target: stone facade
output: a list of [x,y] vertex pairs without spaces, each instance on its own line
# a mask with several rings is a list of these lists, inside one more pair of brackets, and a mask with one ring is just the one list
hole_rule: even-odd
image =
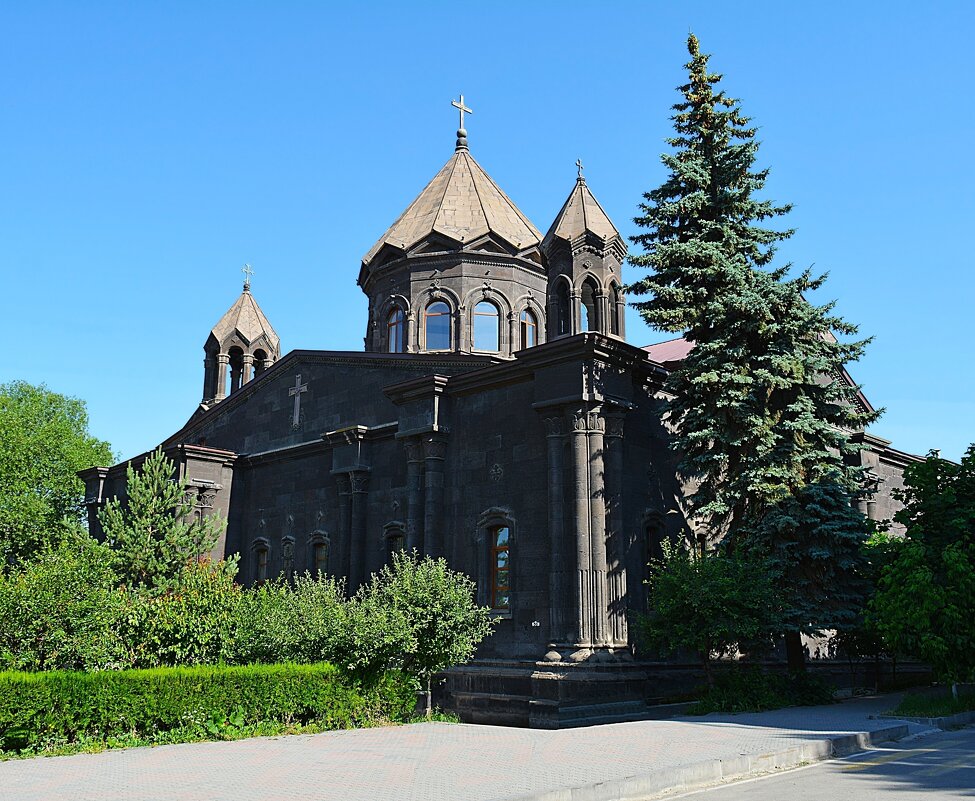
[[[627,716],[647,697],[648,664],[641,661],[627,625],[631,612],[645,607],[646,564],[666,536],[697,536],[682,513],[684,490],[677,479],[662,416],[664,379],[683,345],[639,349],[625,342],[620,271],[626,247],[581,176],[544,238],[474,161],[460,132],[456,152],[436,177],[363,259],[358,282],[370,300],[364,352],[292,351],[281,358],[277,337],[247,288],[207,339],[203,403],[183,428],[161,444],[198,493],[200,514],[226,514],[228,531],[214,555],[239,554],[242,580],[251,583],[273,575],[320,570],[345,578],[352,592],[403,546],[444,558],[476,579],[480,602],[492,606],[500,622],[472,665],[450,672],[445,692],[466,719],[552,727]],[[890,494],[911,458],[875,436],[859,434],[875,486],[862,511],[885,518],[895,509]],[[90,512],[124,489],[124,465],[84,472]],[[237,378],[225,374],[232,347],[241,356]]]

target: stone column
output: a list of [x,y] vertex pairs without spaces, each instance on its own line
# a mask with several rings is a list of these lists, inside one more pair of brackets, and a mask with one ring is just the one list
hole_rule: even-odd
[[515,310],[508,313],[508,337],[507,348],[504,347],[504,343],[500,343],[502,352],[510,356],[522,346],[519,340],[519,332],[518,328],[519,320],[519,315]]
[[581,292],[570,292],[569,297],[569,311],[570,317],[569,334],[572,335],[582,332],[581,323],[582,319],[581,310]]
[[604,460],[604,439],[605,419],[600,411],[590,411],[588,417],[588,440],[590,505],[590,534],[592,601],[591,617],[594,645],[607,646],[611,643],[609,628],[607,586],[607,552],[605,467]]
[[424,482],[424,510],[423,541],[425,553],[435,558],[444,556],[443,531],[442,523],[444,516],[444,465],[446,453],[446,442],[441,435],[430,435],[423,438],[424,465],[425,469]]
[[423,537],[424,507],[423,491],[424,471],[423,448],[421,442],[414,440],[410,440],[405,443],[407,458],[407,492],[406,547],[408,551],[417,550],[423,553],[424,547]]
[[594,306],[596,311],[597,319],[595,322],[595,329],[604,334],[609,334],[611,330],[611,326],[609,318],[609,309],[608,296],[605,291],[596,291],[594,299]]
[[590,543],[590,511],[588,433],[588,411],[584,408],[572,413],[573,430],[572,434],[573,472],[572,481],[576,560],[575,571],[575,645],[585,650],[593,645],[593,633],[591,623],[591,613],[594,603],[592,591],[592,569]]
[[549,590],[550,620],[550,637],[551,641],[546,659],[559,662],[562,657],[558,650],[573,641],[569,619],[567,591],[568,587],[567,555],[565,551],[564,516],[564,501],[563,497],[564,483],[564,418],[559,414],[544,418],[547,435],[548,467],[548,522],[550,546]]
[[217,371],[216,384],[214,400],[223,400],[226,396],[227,374],[227,370],[229,363],[229,354],[221,352],[217,356]]
[[606,434],[604,439],[606,450],[607,520],[607,544],[609,612],[613,645],[623,648],[628,646],[627,594],[626,554],[628,549],[623,524],[622,504],[624,471],[623,464],[623,414],[611,414],[606,416]]
[[365,580],[367,572],[366,555],[367,529],[367,497],[369,474],[366,470],[353,470],[348,475],[351,493],[350,528],[350,561],[349,584],[350,592],[354,592]]
[[242,358],[242,372],[241,385],[248,383],[253,377],[253,370],[254,358],[252,354],[244,354]]
[[340,536],[337,538],[340,552],[337,561],[339,566],[340,576],[346,578],[346,588],[350,596],[352,591],[350,560],[352,545],[351,541],[352,537],[350,525],[351,488],[348,474],[336,474],[336,482],[338,494],[338,512]]

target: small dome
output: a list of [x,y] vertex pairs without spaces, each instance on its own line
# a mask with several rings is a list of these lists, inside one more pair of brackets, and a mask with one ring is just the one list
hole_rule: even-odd
[[248,288],[245,288],[236,301],[213,328],[211,333],[217,343],[223,343],[236,332],[245,343],[249,345],[264,337],[276,357],[280,351],[280,342],[278,336],[262,311]]

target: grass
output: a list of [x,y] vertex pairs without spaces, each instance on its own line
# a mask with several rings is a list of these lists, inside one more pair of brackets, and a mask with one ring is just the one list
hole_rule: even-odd
[[938,692],[913,693],[906,695],[892,713],[912,717],[944,717],[967,711],[975,711],[975,690],[961,690],[957,701],[951,696],[950,688],[941,688]]

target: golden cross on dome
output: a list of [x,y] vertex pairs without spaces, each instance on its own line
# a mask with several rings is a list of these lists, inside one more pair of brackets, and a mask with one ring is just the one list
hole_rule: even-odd
[[474,111],[465,105],[463,94],[460,94],[459,101],[452,100],[451,105],[459,110],[459,128],[464,130],[464,114],[467,113],[472,114]]

